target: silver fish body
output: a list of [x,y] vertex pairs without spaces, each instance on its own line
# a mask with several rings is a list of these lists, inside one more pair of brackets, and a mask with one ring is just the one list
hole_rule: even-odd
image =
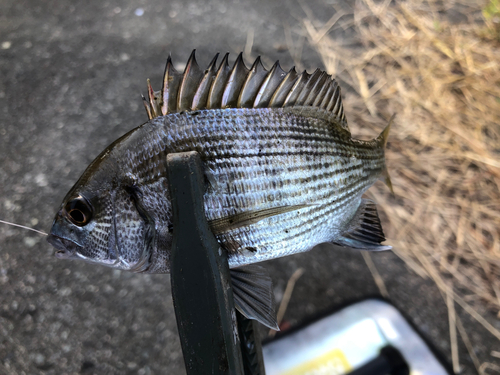
[[202,158],[206,180],[204,199],[206,217],[220,244],[228,250],[230,267],[237,267],[309,250],[317,244],[328,242],[359,249],[382,250],[390,248],[381,244],[385,239],[375,206],[361,196],[376,180],[383,178],[391,186],[385,163],[384,151],[390,125],[373,141],[362,141],[352,138],[345,119],[338,84],[322,71],[298,74],[293,69],[286,73],[276,64],[267,72],[258,58],[250,70],[245,67],[240,55],[232,69],[227,65],[227,54],[219,67],[215,70],[215,58],[204,72],[198,68],[193,53],[183,74],[176,73],[168,59],[162,91],[156,93],[149,84],[149,100],[144,99],[149,121],[131,131],[113,143],[94,160],[64,199],[47,240],[59,250],[55,254],[62,258],[77,258],[135,272],[169,273],[169,256],[172,239],[172,216],[167,177],[167,154],[196,150]]
[[[322,242],[337,242],[348,227],[361,203],[361,196],[385,171],[384,139],[366,142],[353,139],[346,130],[320,118],[302,117],[300,108],[293,109],[239,109],[205,110],[172,114],[155,118],[129,133],[112,146],[99,159],[98,172],[85,173],[77,185],[83,185],[90,191],[109,190],[123,190],[127,196],[126,187],[133,186],[140,191],[141,207],[155,225],[157,241],[164,245],[154,247],[146,272],[168,272],[168,246],[171,241],[169,227],[172,221],[166,174],[166,156],[171,152],[198,151],[204,163],[207,185],[204,198],[207,221],[211,222],[249,212],[284,207],[299,207],[294,210],[265,218],[253,224],[217,233],[217,238],[229,251],[230,266],[235,267],[305,251]],[[122,227],[109,228],[111,233],[102,233],[101,237],[107,236],[106,249],[112,243],[122,255],[126,254],[124,263],[116,262],[122,268],[133,267],[131,262],[139,257],[128,253],[143,252],[143,247],[136,247],[132,234],[125,231],[139,231],[134,225],[135,220],[141,221],[140,215],[131,214]],[[119,204],[120,214],[136,211],[134,205]],[[91,252],[82,254],[85,258],[94,259]],[[110,215],[108,221],[115,224]]]

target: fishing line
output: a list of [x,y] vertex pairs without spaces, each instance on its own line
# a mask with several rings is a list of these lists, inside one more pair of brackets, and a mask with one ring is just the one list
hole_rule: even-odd
[[37,230],[29,227],[13,223],[0,220],[0,224],[1,223],[13,226],[18,227],[29,230],[39,233],[39,234],[47,236],[48,234],[42,231]]

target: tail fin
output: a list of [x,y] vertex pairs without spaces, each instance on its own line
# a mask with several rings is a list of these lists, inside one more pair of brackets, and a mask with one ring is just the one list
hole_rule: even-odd
[[[385,149],[387,142],[390,129],[394,121],[395,115],[394,113],[391,117],[387,126],[377,138],[377,142]],[[385,167],[382,173],[382,177],[381,178],[389,188],[392,194],[394,195],[394,192],[391,180],[388,172],[387,167]]]

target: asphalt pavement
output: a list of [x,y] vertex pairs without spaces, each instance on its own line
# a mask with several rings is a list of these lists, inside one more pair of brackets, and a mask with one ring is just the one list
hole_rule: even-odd
[[[123,1],[70,1],[2,0],[0,4],[0,219],[48,231],[60,202],[88,164],[113,140],[147,120],[140,96],[146,92],[146,78],[150,78],[154,88],[159,89],[167,55],[171,54],[177,67],[181,68],[194,48],[201,66],[207,64],[216,52],[230,52],[233,62],[238,52],[245,50],[247,65],[259,54],[268,68],[278,58],[285,69],[295,64],[288,50],[291,41],[299,46],[304,39],[294,31],[310,10],[320,20],[327,21],[336,12],[328,1],[289,2],[269,1]],[[169,276],[133,274],[75,261],[58,260],[53,256],[54,250],[41,235],[0,224],[0,374],[185,374],[172,303]],[[380,294],[360,253],[336,249],[326,245],[305,253],[265,263],[273,278],[277,300],[281,300],[288,278],[301,266],[305,273],[298,281],[285,316],[287,325],[292,326],[345,303]],[[373,253],[373,259],[386,284],[391,300],[449,361],[450,345],[446,305],[434,284],[415,275],[393,252]],[[500,351],[500,344],[466,315],[461,313],[480,362],[493,361],[491,350]],[[300,63],[310,70],[322,67],[320,57],[305,41]],[[460,344],[461,363],[465,374],[476,373],[464,347]],[[350,38],[348,30],[338,37]]]

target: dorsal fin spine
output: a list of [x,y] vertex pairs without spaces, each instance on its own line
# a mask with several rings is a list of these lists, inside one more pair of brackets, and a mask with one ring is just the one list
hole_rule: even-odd
[[227,82],[222,96],[221,108],[232,108],[237,107],[238,100],[240,91],[243,85],[244,81],[248,74],[249,70],[245,65],[243,61],[242,53],[240,53],[237,58]]
[[178,87],[180,83],[180,79],[181,75],[174,69],[170,55],[167,60],[167,63],[165,71],[162,92],[162,114],[165,115],[176,111],[177,103],[177,99]]
[[320,105],[318,106],[322,109],[326,110],[327,107],[332,95],[333,95],[336,88],[336,83],[333,79],[329,86],[327,91],[324,96]]
[[333,94],[329,104],[327,108],[327,111],[330,111],[336,113],[337,109],[337,103],[339,102],[340,96],[340,89],[338,85],[336,88],[336,89]]
[[297,80],[292,87],[289,92],[283,104],[283,107],[287,107],[295,105],[300,94],[305,84],[309,79],[310,75],[304,70],[299,76]]
[[330,75],[329,76],[328,74],[326,79],[327,83],[323,85],[322,89],[320,91],[312,104],[313,107],[317,107],[323,109],[323,105],[328,95],[332,88],[333,84],[333,82]]
[[211,86],[215,77],[216,72],[215,68],[219,53],[217,53],[210,63],[203,76],[200,82],[198,89],[193,97],[193,101],[191,105],[191,109],[195,110],[200,109],[207,107],[207,102],[210,89]]
[[310,85],[308,85],[309,87],[309,91],[308,95],[306,92],[306,98],[302,105],[308,106],[312,106],[313,102],[319,97],[320,93],[327,85],[325,84],[327,79],[327,74],[326,72],[322,72],[318,70],[319,72],[315,81],[311,81]]
[[197,88],[203,75],[203,73],[199,67],[196,61],[195,52],[197,50],[193,50],[187,63],[184,71],[180,85],[179,90],[177,97],[177,111],[191,110],[192,101]]
[[322,74],[321,70],[317,69],[313,72],[313,73],[308,79],[300,91],[300,93],[295,102],[296,105],[301,106],[307,105],[307,100],[310,95],[316,86],[317,81],[321,78]]
[[247,75],[246,79],[241,89],[237,103],[237,107],[246,108],[252,108],[258,91],[262,83],[262,79],[267,75],[268,71],[264,67],[261,61],[259,56],[255,61]]
[[215,108],[220,108],[222,97],[223,91],[229,75],[229,68],[228,59],[229,53],[226,53],[220,65],[215,78],[210,89],[208,98],[207,107],[208,109]]
[[150,105],[148,103],[144,95],[141,95],[143,102],[145,108],[149,119],[150,121],[153,117],[151,111]]
[[[267,74],[257,92],[253,105],[254,108],[264,107],[268,105],[270,100],[276,89],[279,84],[278,80],[275,88],[271,86],[275,83],[272,81],[276,74],[280,74],[279,71],[283,71],[280,66],[278,61],[275,63]],[[266,92],[268,93],[267,97],[263,96]]]
[[280,84],[279,84],[269,102],[269,106],[274,107],[280,107],[284,106],[285,101],[291,89],[292,89],[299,77],[294,67],[293,66]]
[[147,79],[148,93],[149,102],[151,110],[151,114],[153,117],[157,117],[158,115],[156,109],[156,104],[154,91],[151,85],[151,83],[149,79]]
[[318,80],[317,87],[314,89],[318,91],[313,96],[312,92],[311,94],[307,101],[308,105],[319,108],[324,96],[328,90],[331,84],[330,76],[327,74],[325,72],[321,83],[320,85]]

